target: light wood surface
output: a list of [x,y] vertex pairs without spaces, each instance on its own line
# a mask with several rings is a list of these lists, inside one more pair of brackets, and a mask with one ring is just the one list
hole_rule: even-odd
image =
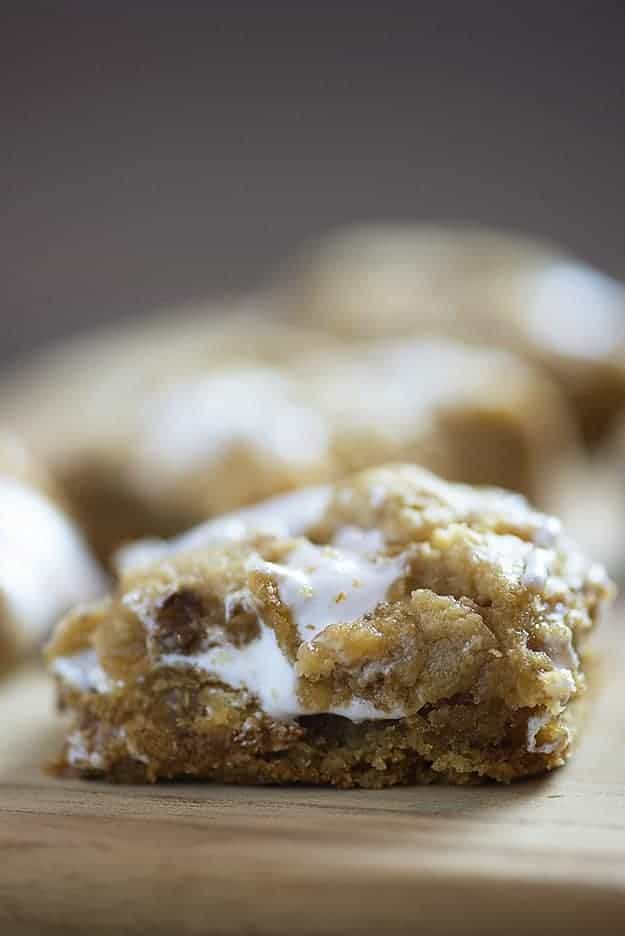
[[299,934],[472,933],[577,933],[592,927],[594,933],[625,933],[625,639],[616,622],[604,630],[600,690],[593,698],[583,743],[569,766],[549,777],[506,787],[394,789],[382,792],[317,789],[230,788],[197,784],[171,784],[154,787],[118,787],[88,782],[55,780],[42,774],[38,766],[57,746],[62,728],[52,709],[52,692],[45,676],[33,665],[0,684],[0,934],[149,933],[295,936]]

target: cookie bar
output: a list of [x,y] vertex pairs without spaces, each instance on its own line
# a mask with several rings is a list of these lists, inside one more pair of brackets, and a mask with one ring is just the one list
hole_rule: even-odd
[[66,513],[51,480],[10,435],[0,434],[0,669],[38,647],[48,635],[57,618],[78,602],[90,600],[106,590],[106,582],[77,529]]
[[506,347],[543,365],[562,385],[575,408],[586,439],[593,443],[605,433],[618,410],[625,405],[625,287],[549,244],[493,230],[459,226],[391,225],[347,228],[329,236],[294,260],[277,286],[275,301],[286,318],[311,322],[339,334],[372,337],[435,332],[475,343]]
[[189,525],[213,515],[307,484],[332,481],[362,468],[392,460],[418,462],[450,479],[510,487],[539,500],[555,465],[577,454],[576,437],[565,402],[550,380],[507,352],[478,349],[443,340],[399,340],[293,357],[289,367],[241,367],[187,379],[171,386],[149,403],[129,454],[125,477],[137,500],[157,506],[164,503]]
[[46,653],[62,706],[75,715],[57,769],[127,782],[189,777],[238,783],[308,783],[370,788],[441,781],[460,784],[489,779],[505,782],[559,767],[568,758],[576,732],[576,706],[585,686],[582,649],[613,589],[601,568],[587,561],[562,533],[557,519],[535,512],[520,495],[449,483],[413,465],[394,465],[365,471],[335,486],[306,489],[215,520],[174,541],[137,544],[119,555],[119,583],[110,598],[72,613],[60,624]]

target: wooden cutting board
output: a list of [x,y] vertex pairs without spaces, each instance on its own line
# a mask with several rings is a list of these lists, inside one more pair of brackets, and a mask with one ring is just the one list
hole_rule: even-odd
[[251,936],[413,933],[457,934],[575,933],[591,926],[595,933],[625,933],[625,638],[616,621],[604,629],[600,690],[593,698],[583,743],[569,766],[547,778],[510,785],[464,789],[437,787],[348,792],[309,788],[232,788],[195,784],[171,784],[154,787],[117,787],[90,782],[56,780],[42,775],[38,766],[57,746],[61,729],[52,709],[52,694],[46,676],[32,665],[0,685],[0,933],[233,934]]

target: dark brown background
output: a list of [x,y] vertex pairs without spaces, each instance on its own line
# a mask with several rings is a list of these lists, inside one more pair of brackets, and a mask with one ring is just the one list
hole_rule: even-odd
[[54,335],[115,317],[137,314],[154,306],[254,282],[304,237],[341,221],[377,217],[457,218],[496,223],[557,238],[610,272],[625,275],[625,126],[624,9],[622,3],[352,3],[231,3],[63,3],[3,14],[0,35],[1,204],[0,209],[0,355],[6,357]]

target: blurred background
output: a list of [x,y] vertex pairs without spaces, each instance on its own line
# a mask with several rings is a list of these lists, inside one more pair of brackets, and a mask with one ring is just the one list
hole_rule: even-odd
[[624,8],[621,2],[527,4],[475,3],[302,4],[233,0],[213,3],[41,4],[4,12],[0,40],[0,123],[2,147],[0,356],[6,359],[45,340],[100,322],[137,315],[158,306],[253,285],[304,239],[344,221],[399,218],[473,220],[554,238],[608,272],[625,277],[623,156],[625,152]]

